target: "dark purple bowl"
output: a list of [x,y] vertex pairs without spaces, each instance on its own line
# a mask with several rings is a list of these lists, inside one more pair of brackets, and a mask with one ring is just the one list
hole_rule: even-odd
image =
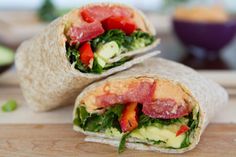
[[231,20],[227,22],[223,23],[206,23],[194,22],[190,22],[174,19],[173,20],[173,28],[175,32],[176,35],[179,39],[185,46],[191,50],[193,48],[201,49],[207,52],[217,53],[218,52],[229,43],[233,39],[236,32],[236,20]]

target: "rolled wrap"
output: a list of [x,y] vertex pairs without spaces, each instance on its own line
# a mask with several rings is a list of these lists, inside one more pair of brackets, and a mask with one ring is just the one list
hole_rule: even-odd
[[[147,145],[140,143],[134,143],[132,139],[128,139],[128,141],[125,146],[132,149],[143,150],[148,150],[164,152],[169,153],[182,153],[189,150],[193,149],[197,145],[204,130],[216,112],[226,105],[228,100],[228,96],[226,91],[222,87],[216,83],[202,76],[192,69],[183,65],[174,62],[159,58],[152,58],[154,59],[149,59],[144,63],[135,66],[131,69],[122,72],[109,77],[105,80],[92,84],[82,91],[77,98],[75,104],[73,116],[75,120],[76,116],[76,109],[81,103],[82,98],[88,93],[96,88],[105,84],[109,82],[126,79],[131,79],[141,77],[147,77],[157,79],[164,79],[172,81],[179,84],[184,87],[188,92],[195,100],[199,106],[199,121],[198,126],[195,131],[193,140],[191,144],[187,147],[178,149],[164,148],[157,146],[151,145]],[[102,133],[97,133],[85,131],[78,126],[74,125],[74,130],[88,135],[85,140],[92,142],[98,142],[108,144],[115,146],[119,145],[119,139],[113,139],[109,137]]]
[[[78,9],[76,9],[57,19],[50,24],[41,32],[30,40],[23,42],[17,50],[16,59],[16,66],[23,94],[29,107],[36,111],[46,111],[60,106],[73,104],[74,100],[79,92],[87,85],[96,80],[102,79],[107,76],[131,67],[133,65],[143,61],[146,59],[159,53],[158,51],[150,53],[145,53],[149,50],[155,47],[159,41],[155,39],[154,43],[146,47],[130,52],[125,53],[124,55],[133,56],[132,60],[128,61],[120,66],[108,70],[100,74],[83,73],[73,67],[68,60],[66,56],[66,46],[65,48],[66,37],[64,33],[66,26],[72,22],[77,26],[81,25],[81,18],[79,13],[81,9],[95,5],[108,6],[121,6],[129,9],[133,12],[134,16],[133,20],[137,23],[139,27],[153,35],[155,35],[155,31],[152,25],[147,20],[143,13],[133,8],[119,4],[102,3],[100,4],[91,4]],[[115,57],[114,59],[119,59],[119,57]]]

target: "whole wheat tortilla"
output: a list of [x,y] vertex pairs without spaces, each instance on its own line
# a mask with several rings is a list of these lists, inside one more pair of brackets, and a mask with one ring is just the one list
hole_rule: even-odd
[[76,20],[74,25],[79,26],[81,23],[81,18],[79,13],[82,8],[94,5],[98,5],[121,6],[129,8],[133,11],[135,20],[140,23],[140,27],[155,36],[155,30],[151,24],[147,20],[143,13],[131,7],[119,4],[102,3],[100,4],[91,4],[78,9],[73,10],[65,15],[55,20],[45,29],[31,39],[22,43],[17,50],[16,59],[16,66],[22,90],[27,103],[34,111],[46,111],[60,106],[73,104],[78,93],[87,85],[95,81],[117,72],[130,68],[133,65],[141,62],[148,58],[160,53],[158,51],[149,53],[147,51],[157,46],[159,40],[157,40],[151,45],[145,48],[142,48],[132,52],[126,53],[130,56],[133,56],[133,59],[120,66],[111,69],[106,71],[101,74],[93,74],[83,73],[73,67],[68,60],[66,56],[66,51],[65,44],[66,38],[64,34],[65,27],[73,21]]
[[[215,113],[227,104],[228,98],[228,94],[221,86],[214,82],[202,76],[198,73],[192,69],[183,65],[174,62],[159,58],[152,58],[154,59],[149,59],[144,63],[139,64],[130,69],[111,76],[104,80],[96,83],[92,84],[83,90],[76,100],[73,115],[75,119],[76,113],[76,108],[80,105],[80,101],[86,93],[108,82],[125,79],[132,78],[144,77],[148,77],[156,79],[166,79],[178,83],[186,89],[188,93],[192,96],[199,105],[200,110],[200,114],[199,125],[196,129],[194,139],[190,146],[185,148],[180,149],[162,148],[155,146],[146,145],[139,143],[134,143],[134,139],[130,138],[127,143],[126,147],[134,149],[143,150],[150,150],[163,152],[170,153],[182,153],[189,150],[193,149],[198,143],[201,135],[211,119],[212,119]],[[114,139],[109,137],[102,133],[97,133],[84,131],[80,128],[74,124],[74,130],[81,132],[88,135],[85,140],[93,142],[97,142],[118,146],[120,139]]]

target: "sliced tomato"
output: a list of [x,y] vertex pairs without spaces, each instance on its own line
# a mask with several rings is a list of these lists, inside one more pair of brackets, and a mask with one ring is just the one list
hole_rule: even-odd
[[120,6],[110,6],[108,5],[104,6],[94,5],[96,6],[92,6],[82,9],[81,14],[81,15],[84,20],[85,21],[89,23],[93,20],[101,21],[111,16],[115,16],[132,17],[133,15],[133,14],[131,10],[127,8]]
[[86,65],[89,65],[90,61],[94,58],[93,50],[92,52],[91,45],[87,42],[85,43],[79,48],[80,58],[81,62]]
[[89,22],[87,23],[91,23],[95,21],[95,19],[89,15],[89,12],[85,10],[82,10],[81,13],[82,18],[83,16],[84,21]]
[[186,132],[190,129],[187,125],[181,125],[179,130],[177,131],[176,136],[178,136]]
[[95,21],[95,22],[87,24],[87,23],[81,26],[82,27],[77,27],[75,26],[70,28],[67,34],[70,38],[70,45],[76,44],[78,42],[82,43],[90,40],[104,33],[104,30],[101,23]]
[[129,35],[130,34],[134,32],[137,27],[136,26],[134,22],[130,19],[124,17],[118,16],[114,16],[110,17],[102,21],[102,24],[105,30],[118,29],[122,30],[123,31],[127,34]]
[[137,109],[137,107],[138,103],[130,103],[126,105],[125,104],[125,108],[122,113],[120,120],[120,124],[122,132],[132,131],[134,129],[138,126]]

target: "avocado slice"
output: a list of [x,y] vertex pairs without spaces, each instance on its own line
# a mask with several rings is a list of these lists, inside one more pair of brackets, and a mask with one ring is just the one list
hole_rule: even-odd
[[[143,140],[148,140],[146,139],[157,141],[164,141],[166,146],[167,147],[180,148],[183,141],[186,135],[184,134],[182,134],[178,136],[176,136],[176,132],[173,131],[177,129],[173,129],[176,127],[171,126],[167,126],[160,128],[155,126],[151,126],[143,127],[134,131],[131,133],[131,137],[134,137]],[[176,128],[178,128],[177,125]]]
[[0,66],[6,66],[12,64],[14,60],[14,55],[13,51],[5,47],[1,46],[0,47]]
[[105,67],[106,63],[103,58],[100,57],[100,56],[95,53],[94,55],[97,60],[98,63],[102,68]]
[[115,41],[110,41],[112,42],[109,42],[99,47],[97,51],[95,53],[101,58],[106,61],[107,60],[113,57],[117,54],[119,54],[120,50],[119,46],[118,45]]

